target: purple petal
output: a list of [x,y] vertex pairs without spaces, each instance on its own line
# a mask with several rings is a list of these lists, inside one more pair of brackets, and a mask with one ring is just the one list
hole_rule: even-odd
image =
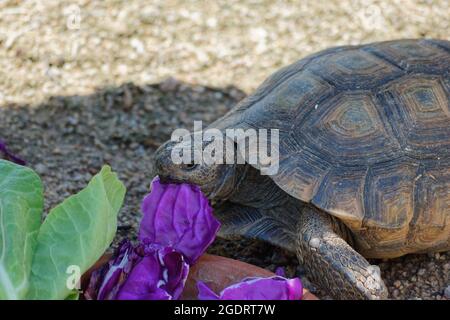
[[129,275],[128,278],[118,293],[116,299],[121,300],[161,300],[178,299],[182,292],[188,275],[189,267],[185,261],[183,255],[171,248],[167,247],[158,249],[152,248],[145,248],[145,256],[133,269]]
[[85,293],[86,299],[109,300],[161,300],[178,299],[182,292],[189,272],[189,266],[185,261],[183,255],[172,248],[156,246],[145,241],[134,248],[131,243],[127,240],[122,243],[112,259],[102,268],[94,272],[91,276],[90,283]]
[[219,300],[220,298],[217,294],[210,289],[204,282],[200,281],[197,282],[198,295],[198,299],[201,300]]
[[11,152],[8,149],[5,142],[1,140],[0,141],[0,152],[2,152],[3,153],[6,160],[9,160],[17,164],[21,165],[25,165],[26,163],[24,160],[16,156]]
[[135,263],[142,258],[134,252],[134,249],[130,241],[124,240],[119,246],[111,260],[101,268],[93,272],[91,276],[89,285],[85,293],[85,297],[88,299],[107,300],[115,299],[117,293],[121,286],[127,278]]
[[135,253],[132,244],[126,240],[122,244],[119,248],[118,254],[113,260],[109,262],[109,268],[105,274],[105,279],[103,283],[99,289],[98,300],[114,299],[121,286],[131,271],[135,263],[143,259]]
[[199,298],[201,300],[211,300],[215,299],[226,300],[297,300],[301,299],[303,290],[301,282],[299,278],[288,279],[278,276],[266,278],[248,278],[237,284],[232,285],[224,289],[218,296],[202,282],[198,282]]
[[163,254],[160,254],[160,261],[163,261],[163,267],[166,267],[163,270],[163,280],[165,284],[161,287],[168,292],[170,292],[173,299],[178,299],[181,295],[183,291],[188,275],[189,271],[189,265],[184,261],[184,256],[176,251],[168,251],[169,248],[165,248]]
[[143,216],[140,227],[139,235],[139,239],[147,239],[151,242],[163,246],[170,246],[183,254],[189,264],[193,264],[204,252],[214,239],[217,232],[220,227],[220,223],[215,219],[212,213],[212,209],[208,202],[208,200],[197,186],[186,184],[161,184],[157,176],[152,182],[151,193],[144,198],[142,205]]

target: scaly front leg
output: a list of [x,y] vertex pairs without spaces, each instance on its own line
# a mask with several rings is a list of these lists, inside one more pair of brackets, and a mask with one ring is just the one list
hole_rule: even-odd
[[303,209],[298,226],[297,249],[297,255],[300,261],[304,266],[312,281],[318,285],[336,299],[386,299],[388,294],[386,286],[380,276],[379,267],[370,265],[368,261],[353,249],[345,240],[344,226],[327,214],[311,206],[307,206]]

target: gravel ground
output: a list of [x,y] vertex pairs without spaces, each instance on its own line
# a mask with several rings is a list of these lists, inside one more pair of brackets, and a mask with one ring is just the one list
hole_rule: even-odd
[[170,76],[192,83],[222,87],[235,85],[249,93],[269,74],[277,69],[306,55],[331,46],[404,38],[431,37],[450,40],[450,0],[339,0],[259,1],[223,0],[219,1],[151,0],[108,0],[100,1],[78,0],[1,0],[0,6],[0,102],[19,102],[40,101],[53,95],[91,94],[97,87],[108,85],[118,86],[129,81],[139,85],[158,82]]
[[[332,46],[401,38],[431,37],[450,40],[450,1],[424,1],[394,0],[390,1],[332,0],[324,2],[315,0],[293,1],[150,1],[105,1],[8,0],[0,2],[0,134],[42,177],[46,188],[46,210],[69,195],[81,189],[105,162],[111,164],[128,188],[125,205],[120,214],[120,228],[115,244],[123,237],[135,237],[141,198],[148,190],[152,175],[151,156],[155,149],[178,127],[192,128],[193,120],[212,121],[223,114],[247,93],[251,92],[265,77],[280,67],[318,50]],[[373,261],[379,263],[392,299],[441,299],[450,284],[450,252],[440,254],[412,255],[388,261]],[[209,252],[240,259],[272,270],[279,265],[285,266],[289,276],[298,275],[319,297],[327,298],[326,293],[318,291],[308,281],[293,255],[263,243],[248,240],[232,241],[217,240]],[[161,82],[168,77],[176,77],[184,82],[170,80]]]
[[[132,84],[126,84],[116,88],[107,88],[86,96],[55,97],[42,104],[34,106],[26,105],[10,105],[6,108],[0,108],[0,136],[6,139],[13,150],[28,161],[28,165],[35,169],[42,177],[45,185],[46,211],[67,197],[83,188],[104,163],[110,164],[125,184],[128,190],[124,206],[119,217],[119,232],[114,242],[113,247],[125,236],[135,240],[138,223],[140,219],[139,205],[148,188],[153,175],[151,157],[157,146],[169,138],[173,128],[180,127],[191,128],[193,119],[202,119],[206,124],[222,115],[244,96],[243,92],[234,87],[219,89],[188,85],[171,79],[158,85],[136,86]],[[393,299],[441,299],[449,283],[450,265],[450,252],[441,254],[413,255],[387,261],[373,261],[379,265]],[[228,241],[217,239],[208,252],[242,260],[274,271],[277,266],[284,266],[288,276],[300,276],[307,287],[321,298],[328,298],[326,294],[316,289],[308,280],[294,255],[262,242],[250,240]]]

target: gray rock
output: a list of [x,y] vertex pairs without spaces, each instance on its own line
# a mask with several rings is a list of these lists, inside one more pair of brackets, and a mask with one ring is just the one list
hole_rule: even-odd
[[448,299],[450,299],[450,285],[446,287],[444,291],[444,296]]

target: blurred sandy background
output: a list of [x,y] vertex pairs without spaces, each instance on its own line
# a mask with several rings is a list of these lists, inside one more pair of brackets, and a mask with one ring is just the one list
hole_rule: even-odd
[[450,40],[450,0],[405,0],[383,1],[370,0],[292,1],[145,1],[131,0],[127,1],[109,0],[105,1],[3,0],[0,4],[0,106],[10,102],[25,103],[37,103],[52,95],[89,94],[99,87],[120,85],[125,82],[140,84],[157,82],[171,76],[189,83],[221,87],[233,85],[249,93],[267,76],[278,68],[316,51],[332,46],[402,38],[430,37]]

